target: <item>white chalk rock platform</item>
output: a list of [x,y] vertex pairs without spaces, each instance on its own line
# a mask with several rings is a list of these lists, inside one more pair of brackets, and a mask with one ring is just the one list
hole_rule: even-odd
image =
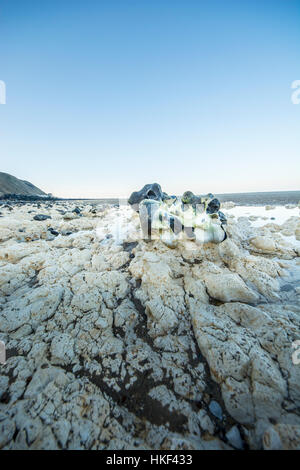
[[[191,241],[181,242],[172,250],[158,240],[146,243],[140,239],[138,215],[129,208],[79,202],[3,204],[0,209],[0,340],[6,344],[7,363],[0,366],[0,449],[300,449],[300,366],[293,343],[300,338],[300,289],[299,208],[261,208],[243,208],[227,204],[224,210],[228,219],[228,239],[219,245],[197,245]],[[50,216],[44,220],[33,220],[39,214]]]

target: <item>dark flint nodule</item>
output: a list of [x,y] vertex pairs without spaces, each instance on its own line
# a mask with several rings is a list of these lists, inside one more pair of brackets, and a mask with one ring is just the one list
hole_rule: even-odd
[[201,197],[194,195],[191,191],[187,191],[183,194],[182,198],[182,202],[185,204],[192,204],[193,206],[197,204],[201,204]]
[[194,196],[194,195],[191,191],[187,191],[183,194],[182,199],[183,204],[191,204],[193,200]]
[[139,204],[142,200],[149,199],[155,200],[157,201],[161,201],[169,197],[163,193],[159,184],[155,183],[151,184],[146,184],[140,191],[134,192],[133,192],[128,200],[128,203],[134,207],[132,208],[138,212],[139,208],[138,209]]
[[227,224],[227,219],[224,213],[220,211],[218,211],[219,218],[222,224]]
[[218,213],[218,212],[220,208],[220,203],[218,199],[216,198],[215,198],[211,200],[207,206],[206,212],[209,214]]

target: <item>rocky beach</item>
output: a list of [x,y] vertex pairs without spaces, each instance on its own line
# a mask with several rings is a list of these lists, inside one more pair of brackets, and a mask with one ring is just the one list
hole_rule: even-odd
[[145,242],[141,237],[139,215],[127,204],[110,204],[104,201],[43,200],[34,201],[0,201],[0,339],[6,347],[6,363],[0,365],[0,449],[173,449],[177,450],[260,449],[300,449],[300,352],[296,342],[300,340],[300,209],[298,204],[245,206],[226,201],[220,206],[227,219],[227,238],[220,243],[197,244],[192,240],[180,240],[172,249],[159,239]]

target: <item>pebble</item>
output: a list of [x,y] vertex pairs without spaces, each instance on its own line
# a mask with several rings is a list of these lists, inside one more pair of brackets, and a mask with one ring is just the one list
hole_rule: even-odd
[[43,221],[49,219],[51,219],[51,216],[42,214],[38,214],[32,218],[37,221]]
[[220,420],[224,419],[223,418],[222,408],[220,406],[216,401],[212,400],[209,405],[209,409],[212,414],[217,418]]

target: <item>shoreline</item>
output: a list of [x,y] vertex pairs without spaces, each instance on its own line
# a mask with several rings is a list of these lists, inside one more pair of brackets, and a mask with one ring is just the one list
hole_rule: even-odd
[[[248,206],[278,205],[282,206],[290,204],[298,205],[300,201],[300,191],[273,191],[269,192],[259,192],[237,193],[214,194],[221,202],[232,202],[239,206],[243,205]],[[37,202],[44,203],[67,202],[83,202],[99,204],[119,204],[119,200],[126,204],[128,198],[62,198],[50,197],[28,196],[23,197],[20,195],[9,195],[5,198],[0,195],[0,205],[7,203],[32,203]]]

